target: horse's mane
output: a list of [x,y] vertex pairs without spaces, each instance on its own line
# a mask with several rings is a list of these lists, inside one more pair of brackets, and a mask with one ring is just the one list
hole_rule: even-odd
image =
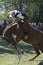
[[43,33],[42,31],[32,25],[28,23],[31,28],[32,29],[40,32]]
[[33,26],[34,25],[29,24],[29,26],[33,29],[37,30],[39,29]]

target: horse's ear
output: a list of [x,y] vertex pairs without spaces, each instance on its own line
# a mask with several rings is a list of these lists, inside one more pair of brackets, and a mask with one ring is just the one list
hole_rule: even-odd
[[22,19],[21,22],[24,22]]

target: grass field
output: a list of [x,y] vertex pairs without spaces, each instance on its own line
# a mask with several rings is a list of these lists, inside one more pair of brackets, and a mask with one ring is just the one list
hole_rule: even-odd
[[[0,40],[0,65],[17,65],[19,60],[17,54],[16,50],[8,44],[3,40],[4,41]],[[31,58],[34,57],[36,54],[34,50],[31,45],[28,44],[23,42],[24,41],[20,41],[19,44],[20,47],[24,49],[25,52],[24,53],[22,56],[21,60],[19,64],[20,65],[39,65],[37,64],[41,61],[39,60],[43,60],[43,54],[42,54],[33,61],[28,61],[30,57]]]

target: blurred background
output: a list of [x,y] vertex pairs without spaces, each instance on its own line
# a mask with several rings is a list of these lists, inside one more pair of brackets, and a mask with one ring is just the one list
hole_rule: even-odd
[[0,18],[4,19],[2,18],[4,18],[8,20],[9,20],[8,17],[8,12],[13,10],[16,9],[21,11],[29,15],[30,19],[29,17],[30,21],[30,22],[34,22],[38,23],[39,22],[43,23],[43,0],[0,0]]

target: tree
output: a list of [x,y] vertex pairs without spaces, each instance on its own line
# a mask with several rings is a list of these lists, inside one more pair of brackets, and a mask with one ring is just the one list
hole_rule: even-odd
[[29,17],[30,21],[34,22],[35,21],[36,22],[43,21],[43,0],[0,0],[0,2],[4,2],[5,8],[5,12],[7,13],[9,11],[16,9],[21,11],[24,12],[29,15],[30,19]]

